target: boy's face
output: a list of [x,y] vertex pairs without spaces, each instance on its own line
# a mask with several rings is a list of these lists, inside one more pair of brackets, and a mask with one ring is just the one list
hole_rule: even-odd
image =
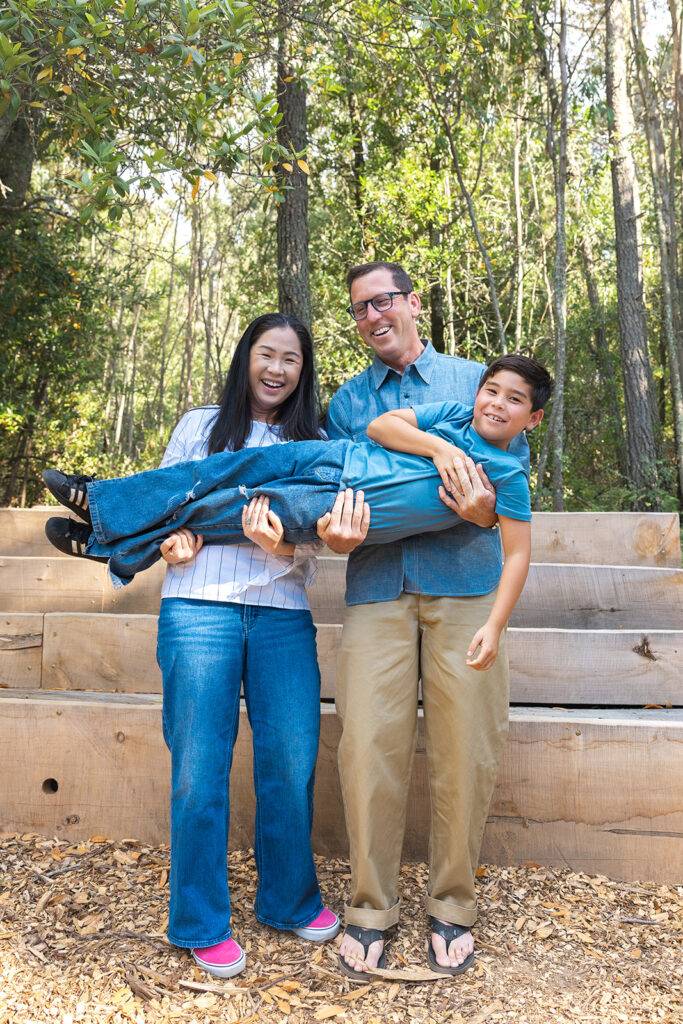
[[513,371],[501,369],[485,382],[477,392],[474,406],[473,425],[477,433],[491,444],[505,450],[513,439],[524,430],[532,430],[543,418],[543,409],[532,412],[531,386],[525,379]]

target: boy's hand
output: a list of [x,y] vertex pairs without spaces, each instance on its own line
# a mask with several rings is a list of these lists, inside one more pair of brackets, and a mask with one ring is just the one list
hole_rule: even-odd
[[439,486],[439,496],[444,503],[464,520],[479,526],[489,528],[495,525],[497,521],[495,510],[496,492],[480,464],[475,465],[470,457],[466,456],[462,465],[456,468],[457,482],[451,493],[443,486]]
[[160,556],[169,564],[181,564],[191,562],[203,546],[203,536],[195,534],[187,528],[182,528],[172,533],[160,544]]
[[261,547],[267,554],[283,555],[293,555],[295,546],[284,541],[284,528],[280,519],[275,512],[270,511],[268,496],[261,495],[251,500],[248,506],[244,506],[242,512],[242,528],[246,538]]
[[466,456],[465,452],[448,442],[443,441],[437,452],[433,457],[433,461],[441,477],[445,491],[457,493],[460,489],[460,478],[464,473],[466,476],[465,462]]
[[366,538],[370,523],[370,507],[364,500],[364,491],[358,491],[355,496],[353,490],[349,488],[337,494],[331,512],[325,513],[317,522],[318,535],[334,553],[344,554],[351,552]]
[[[497,657],[499,640],[501,629],[488,622],[479,629],[473,638],[468,648],[466,662],[468,666],[480,671],[488,670],[494,663]],[[476,651],[479,646],[479,653],[474,657]]]

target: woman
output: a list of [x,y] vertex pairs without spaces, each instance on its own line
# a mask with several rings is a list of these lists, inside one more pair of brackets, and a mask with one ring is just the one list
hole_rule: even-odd
[[[277,520],[264,502],[252,502],[245,516],[245,534],[252,543],[201,547],[188,530],[172,535],[161,547],[169,567],[163,588],[158,637],[158,659],[163,675],[163,728],[172,759],[170,903],[168,938],[176,945],[190,948],[197,963],[211,974],[229,978],[244,969],[246,956],[232,936],[226,860],[229,818],[229,773],[239,721],[240,689],[242,685],[253,736],[256,802],[255,855],[258,877],[255,912],[260,922],[312,940],[331,939],[340,928],[336,915],[323,907],[311,850],[314,773],[318,746],[320,681],[313,624],[304,588],[314,572],[313,548],[282,546]],[[220,405],[190,410],[177,425],[161,464],[166,466],[222,451],[321,437],[314,381],[312,336],[293,316],[270,314],[256,318],[246,329],[235,350]]]

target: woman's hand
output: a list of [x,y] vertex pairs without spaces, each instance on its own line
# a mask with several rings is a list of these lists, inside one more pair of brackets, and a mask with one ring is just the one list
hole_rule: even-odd
[[[497,657],[499,640],[501,629],[489,621],[480,628],[474,636],[468,648],[466,662],[468,666],[480,671],[488,670],[494,663]],[[474,654],[479,646],[479,652],[475,658]]]
[[293,555],[296,546],[284,541],[284,528],[280,519],[269,507],[269,500],[267,496],[262,495],[251,500],[248,506],[244,506],[242,512],[242,527],[245,537],[263,549],[266,553],[284,556]]
[[445,489],[452,493],[460,493],[459,479],[461,474],[466,474],[466,452],[446,441],[443,441],[438,450],[432,457],[435,466],[441,477]]
[[187,528],[182,528],[169,535],[160,545],[160,553],[163,559],[169,564],[182,564],[192,561],[203,545],[203,536],[195,534]]

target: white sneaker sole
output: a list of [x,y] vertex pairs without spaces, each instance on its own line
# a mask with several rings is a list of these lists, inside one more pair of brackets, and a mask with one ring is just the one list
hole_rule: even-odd
[[316,942],[326,941],[333,938],[339,933],[341,926],[340,921],[337,919],[336,923],[325,928],[312,928],[308,926],[291,930],[299,937],[306,940]]
[[230,978],[235,976],[243,971],[246,965],[246,956],[244,951],[238,960],[231,964],[222,965],[218,964],[213,964],[203,960],[192,950],[192,955],[195,961],[203,970],[212,975],[221,978]]

